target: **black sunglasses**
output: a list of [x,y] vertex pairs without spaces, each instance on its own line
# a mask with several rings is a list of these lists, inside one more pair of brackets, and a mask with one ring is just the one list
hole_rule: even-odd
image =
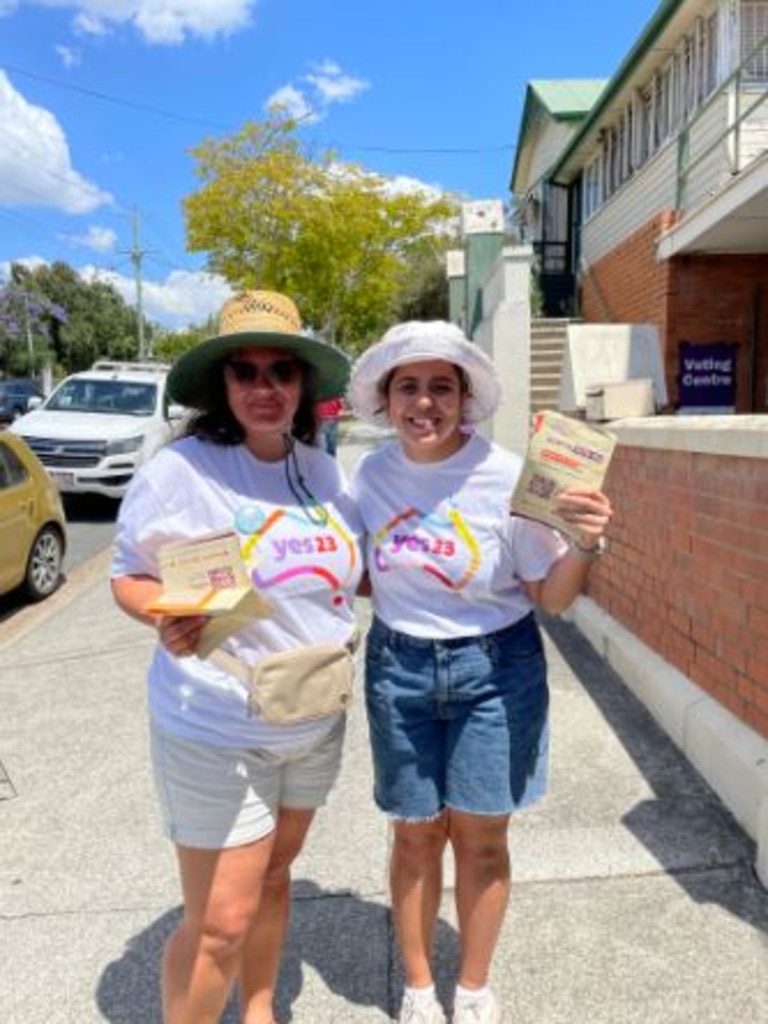
[[238,384],[254,385],[260,379],[264,379],[271,387],[288,385],[295,382],[301,375],[301,367],[299,362],[293,359],[279,359],[264,367],[258,365],[245,360],[230,359],[224,363]]

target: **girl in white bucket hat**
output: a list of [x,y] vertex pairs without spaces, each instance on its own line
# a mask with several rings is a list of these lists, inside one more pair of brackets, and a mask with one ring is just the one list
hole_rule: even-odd
[[367,559],[374,615],[366,646],[366,698],[375,773],[375,801],[393,819],[394,839],[390,873],[394,915],[407,978],[399,1024],[444,1024],[445,1017],[434,988],[430,954],[441,893],[441,863],[446,842],[453,846],[461,953],[452,1024],[500,1024],[501,1009],[487,982],[511,887],[507,836],[510,814],[540,798],[546,790],[548,719],[546,664],[534,607],[556,614],[564,610],[582,589],[612,512],[604,494],[571,490],[561,493],[559,511],[578,538],[572,545],[548,526],[509,515],[509,498],[521,468],[521,458],[482,438],[473,428],[498,410],[502,390],[492,361],[452,323],[414,321],[393,326],[353,367],[348,396],[353,411],[368,423],[394,428],[398,438],[363,457],[354,473],[353,490],[367,533]]

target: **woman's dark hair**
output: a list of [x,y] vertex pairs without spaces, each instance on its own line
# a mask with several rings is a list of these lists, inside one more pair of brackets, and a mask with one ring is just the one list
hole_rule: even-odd
[[[193,436],[219,445],[230,446],[242,443],[245,437],[245,431],[232,413],[227,400],[226,385],[224,379],[224,361],[220,360],[212,373],[206,408],[196,411],[188,421],[183,436]],[[301,396],[291,429],[291,436],[309,445],[316,443],[319,426],[319,420],[316,412],[317,394],[314,369],[303,360],[297,360],[301,368]]]

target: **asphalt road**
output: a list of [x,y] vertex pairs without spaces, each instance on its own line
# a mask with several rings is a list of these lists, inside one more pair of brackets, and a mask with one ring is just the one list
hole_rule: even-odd
[[70,495],[63,498],[68,524],[68,548],[64,567],[66,572],[75,568],[106,547],[110,546],[115,528],[115,521],[119,505],[116,501],[91,495]]
[[[109,549],[114,534],[118,503],[98,496],[65,496],[64,503],[68,526],[68,544],[63,568],[65,578],[58,590],[64,593],[72,585],[71,581],[93,558]],[[29,616],[31,606],[17,593],[0,595],[0,631],[8,633],[7,624],[21,616]],[[52,599],[41,602],[41,607]]]

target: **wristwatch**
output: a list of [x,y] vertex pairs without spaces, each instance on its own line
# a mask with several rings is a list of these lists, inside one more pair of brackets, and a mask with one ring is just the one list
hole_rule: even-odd
[[571,543],[571,550],[581,558],[590,561],[607,553],[608,547],[606,536],[601,535],[598,539],[595,547],[585,547],[580,544],[574,539]]

